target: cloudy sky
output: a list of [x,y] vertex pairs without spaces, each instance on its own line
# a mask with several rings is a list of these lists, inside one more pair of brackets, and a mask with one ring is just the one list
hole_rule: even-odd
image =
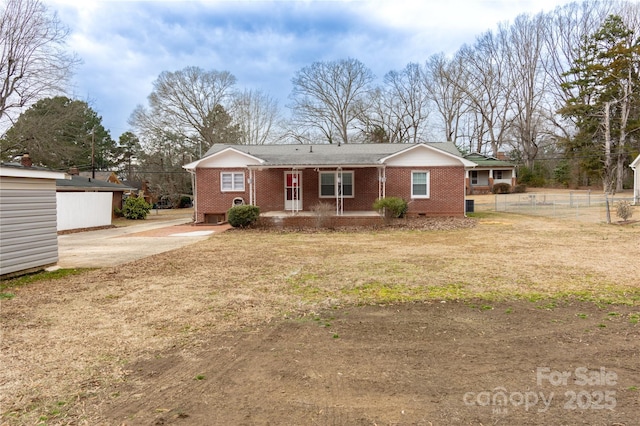
[[68,45],[83,61],[74,78],[73,97],[87,101],[103,118],[103,123],[115,140],[129,128],[127,121],[136,105],[145,105],[154,81],[162,71],[177,71],[189,66],[198,66],[206,70],[230,71],[237,79],[237,88],[259,89],[276,99],[284,110],[291,90],[291,79],[296,71],[316,61],[356,58],[370,68],[379,80],[389,71],[402,69],[410,62],[423,62],[434,53],[452,53],[465,43],[472,44],[476,36],[503,21],[512,21],[518,14],[552,10],[570,0],[428,0],[296,1],[290,0],[268,1],[231,0],[223,1],[135,1],[43,0],[72,31]]

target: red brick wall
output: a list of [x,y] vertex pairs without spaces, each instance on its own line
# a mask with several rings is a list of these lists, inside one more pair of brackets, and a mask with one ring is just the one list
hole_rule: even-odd
[[244,172],[245,176],[245,192],[221,192],[220,175],[222,169],[197,169],[196,174],[196,200],[197,204],[196,209],[196,222],[203,222],[206,214],[225,214],[232,206],[234,198],[239,197],[244,198],[245,202],[249,203],[249,184],[246,182],[249,176],[248,170],[240,168],[241,169],[224,169],[224,171],[233,172]]
[[[463,167],[397,168],[386,169],[386,196],[397,196],[409,201],[409,215],[424,214],[428,216],[462,216],[464,212],[465,172]],[[245,173],[245,192],[221,192],[220,187],[220,169],[197,169],[196,175],[197,183],[197,221],[202,222],[205,214],[224,214],[231,208],[234,197],[243,197],[247,203],[250,199],[249,185],[246,181],[249,177],[249,171],[241,169],[230,169],[225,171]],[[260,207],[261,212],[284,210],[284,169],[267,169],[255,172],[256,196],[255,204]],[[354,193],[357,197],[344,199],[344,211],[371,211],[373,203],[378,197],[378,170],[374,168],[345,170],[354,172]],[[335,198],[319,198],[319,171],[312,169],[303,169],[302,174],[302,186],[303,210],[308,211],[321,201],[335,206]],[[430,170],[430,199],[411,199],[411,170]],[[331,171],[331,169],[321,169],[320,171]]]
[[383,216],[361,216],[357,217],[351,216],[332,216],[318,224],[318,218],[311,216],[292,215],[283,217],[261,217],[260,222],[263,226],[277,228],[289,228],[296,229],[311,228],[315,227],[320,228],[335,229],[352,227],[356,226],[371,227],[381,227],[385,224]]
[[[464,216],[465,171],[463,167],[430,167],[426,168],[412,167],[404,167],[402,168],[386,168],[386,196],[397,196],[409,201],[408,216],[415,216],[423,214],[427,216]],[[430,196],[426,199],[411,199],[411,173],[415,170],[425,170],[430,172]]]

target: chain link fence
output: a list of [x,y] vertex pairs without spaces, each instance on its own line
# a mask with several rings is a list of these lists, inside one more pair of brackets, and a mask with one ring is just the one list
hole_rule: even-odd
[[[618,196],[613,196],[602,193],[587,190],[583,191],[570,191],[563,193],[532,193],[510,194],[495,194],[493,203],[486,202],[477,206],[477,210],[493,211],[550,217],[560,219],[568,219],[589,222],[598,222],[609,223],[623,220],[616,216],[616,207],[618,202],[623,201],[633,202],[633,197],[622,194]],[[633,218],[640,216],[640,206],[633,206]]]

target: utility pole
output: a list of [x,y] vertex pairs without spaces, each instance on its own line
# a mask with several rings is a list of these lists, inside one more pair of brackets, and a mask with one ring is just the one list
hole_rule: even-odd
[[92,178],[95,179],[95,128],[96,127],[92,128],[92,154],[91,158],[92,162]]

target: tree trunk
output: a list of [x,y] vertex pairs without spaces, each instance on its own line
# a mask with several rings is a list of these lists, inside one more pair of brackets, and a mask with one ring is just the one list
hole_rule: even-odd
[[615,184],[612,167],[611,139],[610,118],[610,102],[604,102],[604,111],[603,124],[604,130],[604,159],[603,182],[603,188],[605,193],[610,194],[614,194],[615,192],[614,188]]

